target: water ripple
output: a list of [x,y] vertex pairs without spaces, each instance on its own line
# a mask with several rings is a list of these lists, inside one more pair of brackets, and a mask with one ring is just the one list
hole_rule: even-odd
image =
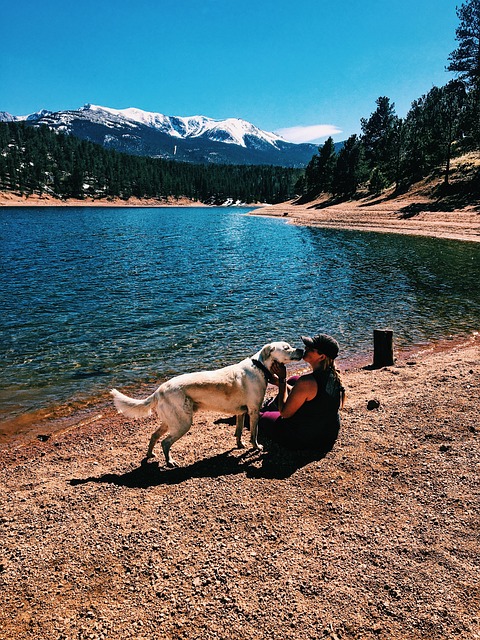
[[277,220],[245,216],[247,209],[203,208],[128,209],[62,208],[3,209],[0,213],[2,308],[0,332],[0,359],[2,376],[0,418],[106,391],[110,386],[163,378],[184,371],[225,365],[251,354],[271,339],[285,339],[298,345],[300,335],[322,330],[334,334],[341,342],[343,358],[370,351],[373,328],[393,328],[397,346],[416,344],[478,329],[480,265],[479,245],[445,240],[296,227]]

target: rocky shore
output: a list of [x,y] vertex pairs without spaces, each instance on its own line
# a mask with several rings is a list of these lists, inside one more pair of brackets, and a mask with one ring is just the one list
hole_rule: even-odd
[[480,638],[479,493],[479,445],[480,367],[479,336],[441,348],[400,355],[394,365],[382,369],[356,368],[343,372],[348,396],[339,440],[323,459],[311,454],[287,452],[269,444],[263,453],[234,449],[233,427],[214,422],[222,416],[199,414],[190,433],[173,447],[181,469],[165,470],[162,461],[142,463],[153,424],[149,421],[132,422],[116,414],[107,398],[78,423],[51,436],[3,446],[0,451],[1,546],[0,551],[0,639],[81,639],[286,639],[435,640]]

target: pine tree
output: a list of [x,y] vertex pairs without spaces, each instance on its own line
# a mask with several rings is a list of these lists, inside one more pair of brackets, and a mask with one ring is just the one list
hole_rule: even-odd
[[458,48],[449,55],[450,64],[447,69],[457,74],[461,80],[465,82],[468,87],[476,91],[480,90],[480,0],[468,0],[457,9],[457,15],[460,21],[460,25],[456,28],[456,39],[459,43]]
[[377,108],[368,119],[361,118],[362,137],[362,141],[365,153],[365,158],[370,171],[377,168],[388,182],[392,182],[396,179],[395,172],[395,159],[397,142],[398,118],[395,113],[395,104],[390,102],[389,97],[380,97],[376,100]]
[[307,167],[305,175],[307,188],[307,192],[312,198],[322,193],[327,193],[331,192],[336,162],[337,160],[333,138],[329,137],[319,149],[319,154],[314,156]]
[[332,191],[334,195],[345,196],[350,196],[355,193],[364,176],[363,157],[363,153],[362,146],[358,137],[355,133],[347,139],[338,154],[332,186]]
[[445,165],[444,181],[448,185],[451,159],[455,141],[461,137],[462,125],[466,102],[465,86],[459,81],[452,81],[444,87],[433,87],[428,93],[413,103],[405,122],[405,152],[402,161],[403,176],[407,182],[413,182],[423,177],[434,168],[440,165]]
[[453,72],[464,82],[468,92],[468,97],[464,117],[464,133],[466,137],[463,144],[467,148],[480,148],[480,0],[467,0],[456,10],[460,23],[456,30],[456,39],[460,44],[449,56],[450,63],[446,69]]

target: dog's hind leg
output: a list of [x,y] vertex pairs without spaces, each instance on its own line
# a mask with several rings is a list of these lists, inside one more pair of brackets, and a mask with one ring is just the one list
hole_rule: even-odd
[[175,467],[177,465],[170,455],[170,449],[173,444],[189,431],[193,422],[194,405],[190,398],[186,397],[182,394],[175,395],[171,394],[161,405],[162,418],[168,426],[168,435],[161,443],[165,458],[167,467]]
[[192,423],[192,419],[191,416],[185,416],[186,419],[182,420],[178,420],[175,430],[171,429],[169,434],[161,443],[165,458],[167,467],[176,467],[178,466],[171,456],[170,451],[171,446],[185,434],[189,431]]
[[244,448],[244,445],[242,441],[242,435],[244,426],[245,416],[247,414],[240,414],[236,416],[236,431],[235,429],[236,444],[238,449]]
[[156,444],[160,438],[168,432],[168,426],[162,423],[156,431],[151,436],[147,453],[147,460],[155,456],[153,450]]

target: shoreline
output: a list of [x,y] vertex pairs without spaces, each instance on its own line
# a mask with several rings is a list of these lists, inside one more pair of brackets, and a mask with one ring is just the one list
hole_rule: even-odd
[[[425,212],[416,214],[414,218],[404,217],[400,210],[412,203],[410,197],[392,203],[383,201],[367,204],[363,201],[342,203],[325,207],[323,199],[302,205],[291,202],[265,206],[245,204],[255,209],[247,215],[277,217],[291,224],[328,228],[418,235],[466,241],[480,242],[480,211],[470,210],[447,212]],[[2,419],[2,432],[0,436],[0,449],[14,440],[54,433],[58,422],[60,431],[72,421],[72,416],[80,415],[80,419],[74,418],[74,422],[81,422],[95,412],[97,407],[110,400],[99,395],[68,399],[58,405],[52,405],[13,417]],[[184,199],[168,203],[156,201],[142,201],[136,198],[135,202],[116,201],[104,202],[101,206],[113,207],[210,206]],[[448,348],[453,340],[447,338],[439,342],[426,345],[414,345],[395,351],[404,354],[427,350]],[[98,201],[70,201],[52,205],[52,198],[42,198],[43,206],[98,206]],[[346,369],[367,364],[368,355],[360,354],[340,366]],[[38,206],[23,199],[16,206]],[[145,386],[140,384],[132,393],[140,393]],[[457,343],[465,338],[454,337],[453,342]],[[424,224],[429,224],[426,228],[418,228]],[[0,192],[0,206],[2,203],[2,192]],[[425,206],[430,202],[424,198]],[[4,435],[4,431],[11,435]]]
[[[437,206],[435,202],[426,196],[413,194],[391,198],[387,194],[374,199],[370,197],[330,205],[324,196],[303,205],[294,200],[272,205],[263,203],[233,205],[252,208],[248,215],[280,218],[289,224],[343,230],[382,233],[393,233],[463,241],[480,242],[480,207],[472,205],[464,208],[447,211],[434,210]],[[117,197],[110,199],[96,199],[92,198],[60,200],[47,195],[34,194],[28,197],[11,192],[0,192],[0,207],[82,207],[119,208],[206,207],[215,206],[186,198],[147,199],[133,198],[126,200]]]
[[56,198],[46,194],[32,194],[28,196],[24,195],[22,196],[14,192],[0,191],[0,207],[80,207],[137,207],[146,208],[169,207],[206,207],[210,205],[184,197],[159,199],[155,198],[143,198],[131,197],[126,200],[117,197],[96,199],[91,197],[87,197],[83,199],[69,198],[64,200]]
[[[32,411],[10,417],[6,416],[0,423],[0,455],[11,448],[21,448],[31,444],[37,440],[48,439],[59,436],[65,432],[77,429],[104,416],[104,412],[112,408],[112,401],[107,388],[105,392],[78,398],[72,397],[57,405],[51,405]],[[476,343],[479,338],[479,331],[473,331],[469,334],[454,336],[423,344],[394,349],[395,366],[399,363],[434,354],[444,353]],[[373,344],[371,354],[361,353],[344,360],[339,360],[337,365],[343,375],[347,375],[351,372],[370,369],[373,358]],[[123,391],[135,397],[145,397],[167,380],[159,376],[158,381],[133,383],[123,388]],[[304,363],[288,365],[289,375],[302,374],[310,369]],[[268,386],[270,393],[273,387]]]
[[255,215],[281,218],[288,223],[303,226],[381,233],[394,233],[463,241],[480,242],[480,209],[472,205],[463,209],[456,209],[452,211],[435,211],[433,201],[425,197],[412,195],[393,199],[386,197],[380,197],[374,200],[367,198],[356,201],[350,201],[329,205],[323,197],[304,204],[299,204],[294,200],[279,204],[259,207],[248,215]]

